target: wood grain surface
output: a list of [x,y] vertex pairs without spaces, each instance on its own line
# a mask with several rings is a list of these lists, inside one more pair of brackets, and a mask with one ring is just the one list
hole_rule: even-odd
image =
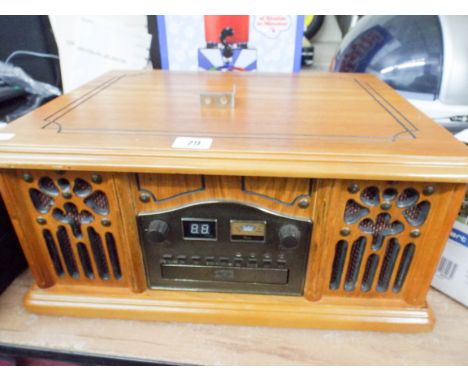
[[273,328],[155,322],[109,319],[90,319],[37,315],[26,312],[22,304],[22,298],[32,282],[30,274],[25,272],[0,298],[0,343],[12,345],[62,351],[125,357],[192,364],[221,365],[468,365],[468,310],[435,290],[430,291],[429,300],[438,318],[433,332],[413,334]]
[[[125,171],[194,174],[308,177],[323,178],[389,179],[395,180],[416,179],[449,182],[468,182],[468,149],[447,131],[420,112],[383,82],[369,74],[317,73],[286,74],[180,73],[146,71],[142,72],[113,72],[53,101],[7,126],[2,132],[15,134],[12,139],[0,141],[0,167]],[[234,84],[237,90],[235,110],[204,109],[200,107],[199,96],[201,92],[231,89]],[[174,139],[180,136],[214,138],[210,150],[171,149]]]
[[[258,325],[387,330],[430,330],[434,319],[425,299],[439,256],[461,202],[468,179],[468,149],[380,80],[368,74],[294,74],[176,73],[147,71],[110,73],[69,94],[62,96],[6,127],[0,145],[0,177],[5,200],[38,286],[46,290],[33,289],[25,303],[35,312],[97,316]],[[311,219],[313,227],[304,296],[293,298],[267,296],[151,291],[147,290],[143,260],[135,217],[139,213],[167,209],[205,200],[228,200],[253,204],[285,215]],[[404,210],[385,200],[382,191],[393,186],[397,195],[412,187],[421,202],[431,204],[426,222],[412,224],[405,214],[424,215],[418,204]],[[352,181],[361,189],[375,187],[383,198],[366,206],[367,213],[352,223],[344,221],[347,202],[366,203],[361,194],[350,195],[349,186]],[[235,109],[201,109],[200,92],[230,90],[234,84],[237,88]],[[351,249],[343,262],[347,286],[331,287],[331,276],[335,269],[335,249],[339,240],[348,240]],[[416,251],[405,282],[402,288],[394,288],[404,269],[403,254],[386,255],[395,239],[403,246],[416,244]],[[212,148],[205,150],[172,149],[172,141],[180,136],[213,138]],[[378,256],[379,283],[387,278],[390,284],[376,291],[377,276],[369,290],[362,289],[370,262]],[[365,253],[353,246],[365,234],[369,243],[386,230],[386,237],[380,246],[366,247]],[[55,239],[59,244],[60,254],[50,242]],[[393,232],[393,222],[403,228]],[[427,187],[436,190],[426,194]],[[389,222],[381,220],[386,213]]]
[[[135,208],[136,213],[155,211],[176,208],[182,205],[213,200],[223,200],[256,205],[287,216],[311,218],[312,212],[312,205],[310,197],[314,188],[314,181],[310,179],[298,178],[241,177],[225,176],[199,176],[156,174],[135,174],[137,181],[129,184],[133,191]],[[140,199],[141,194],[149,194],[149,201],[143,203]],[[300,201],[307,202],[301,209]]]
[[203,323],[282,327],[360,330],[410,332],[431,331],[434,323],[433,311],[426,306],[414,307],[401,302],[388,299],[349,299],[345,297],[326,297],[317,302],[312,303],[300,296],[261,295],[232,293],[218,293],[197,291],[159,290],[148,290],[139,294],[132,293],[124,289],[98,287],[57,285],[46,289],[32,287],[25,297],[24,302],[28,310],[35,313],[55,315],[68,315],[81,317],[115,318]]
[[[433,327],[433,316],[425,301],[428,287],[457,211],[447,200],[458,206],[464,195],[465,185],[442,183],[325,180],[320,179],[216,176],[198,176],[158,174],[138,174],[10,170],[3,173],[6,201],[18,233],[40,287],[50,287],[44,290],[33,289],[24,302],[31,311],[38,313],[153,320],[166,320],[275,326],[408,331],[427,331]],[[142,212],[164,210],[192,203],[213,200],[234,201],[257,205],[285,215],[309,219],[314,222],[305,281],[304,296],[290,297],[147,290],[144,267],[144,257],[139,244],[135,215]],[[416,224],[419,236],[411,236],[416,227],[404,215],[410,210],[397,204],[409,189],[416,194],[417,202],[430,204],[427,221]],[[349,248],[337,288],[330,287],[336,259],[335,249],[339,240],[347,240]],[[394,288],[404,257],[403,249],[409,243],[416,248],[406,279],[398,290]],[[401,231],[387,234],[377,248],[371,247],[376,234],[391,222],[401,225]],[[376,274],[367,290],[362,290],[370,256],[378,257]],[[368,212],[352,223],[346,221],[346,207],[351,201]],[[398,241],[400,248],[394,256],[394,264],[384,272],[390,240]],[[390,221],[369,233],[360,226],[365,220],[377,223],[381,215],[387,215]],[[369,243],[360,255],[352,249],[357,239],[363,237]],[[101,192],[100,203],[106,208],[104,213],[87,199]],[[44,237],[45,229],[56,243],[56,257]],[[106,238],[109,233],[114,235],[116,253],[113,257]],[[389,188],[394,194],[387,207],[382,207]],[[376,286],[383,278],[388,278],[388,285],[381,290]],[[370,189],[374,190],[375,203],[365,199]],[[70,244],[66,245],[58,233],[65,231]],[[100,236],[101,245],[89,232],[90,228]],[[87,248],[88,266],[79,247]],[[115,274],[114,257],[120,264],[119,274]],[[102,275],[102,264],[107,264],[107,275]],[[352,288],[346,286],[355,272]],[[348,229],[350,234],[343,236],[342,229]],[[61,272],[57,271],[57,262],[61,263]],[[76,270],[71,269],[70,262],[74,262]],[[35,191],[42,196],[33,197]],[[358,188],[349,192],[351,186]]]

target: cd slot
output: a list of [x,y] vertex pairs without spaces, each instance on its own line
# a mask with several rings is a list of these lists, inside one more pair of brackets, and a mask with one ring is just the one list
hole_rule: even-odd
[[192,265],[170,264],[162,264],[161,269],[162,277],[168,279],[200,281],[234,282],[247,283],[274,284],[287,284],[288,280],[288,269],[270,269],[248,268],[238,268],[218,266],[202,266]]

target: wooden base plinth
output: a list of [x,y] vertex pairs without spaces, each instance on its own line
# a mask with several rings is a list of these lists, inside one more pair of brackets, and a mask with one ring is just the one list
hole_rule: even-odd
[[83,287],[77,288],[59,286],[46,289],[31,288],[25,297],[26,308],[33,313],[123,319],[152,320],[218,324],[232,324],[262,326],[308,328],[411,332],[431,331],[434,323],[432,311],[428,306],[420,308],[396,306],[391,300],[385,305],[385,301],[379,300],[379,306],[374,306],[344,303],[342,299],[329,299],[318,302],[311,302],[302,297],[212,293],[200,292],[166,291],[149,291],[139,294],[135,294],[128,291],[103,288],[91,290]]

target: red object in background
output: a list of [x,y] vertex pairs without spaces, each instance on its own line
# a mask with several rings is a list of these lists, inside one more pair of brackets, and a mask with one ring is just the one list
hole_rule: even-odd
[[236,43],[238,44],[243,43],[247,43],[249,38],[249,15],[212,15],[210,16],[204,16],[205,34],[206,43],[219,43],[222,30],[226,28],[232,28],[234,35],[226,38],[226,42],[230,44]]

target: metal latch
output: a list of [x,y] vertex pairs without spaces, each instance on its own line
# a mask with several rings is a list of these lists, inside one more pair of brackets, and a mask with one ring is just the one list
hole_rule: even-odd
[[228,108],[233,109],[235,106],[235,101],[236,87],[234,84],[231,92],[204,92],[200,94],[200,103],[201,107],[206,108]]

